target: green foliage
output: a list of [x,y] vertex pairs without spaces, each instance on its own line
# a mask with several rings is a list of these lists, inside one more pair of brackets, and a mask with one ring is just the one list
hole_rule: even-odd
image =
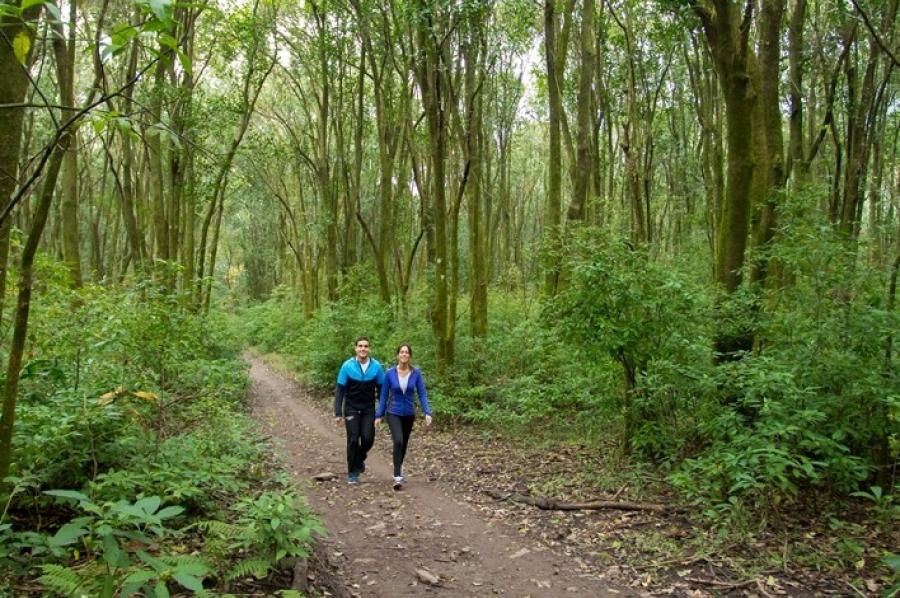
[[248,341],[266,351],[279,351],[291,356],[298,371],[302,373],[305,382],[321,388],[333,386],[340,363],[353,355],[353,343],[358,336],[367,335],[373,340],[373,356],[385,364],[393,358],[393,348],[385,344],[391,319],[390,309],[379,302],[375,292],[376,284],[373,273],[362,267],[350,271],[340,290],[342,300],[319,309],[311,319],[304,320],[299,305],[284,300],[283,291],[277,291],[271,301],[243,310],[240,315],[242,333]]
[[881,524],[884,530],[892,526],[894,522],[900,519],[900,505],[894,504],[894,498],[892,494],[885,494],[880,486],[873,486],[867,491],[859,491],[851,493],[851,496],[863,498],[870,502],[876,519]]
[[[571,341],[568,351],[570,357],[582,363],[615,362],[621,369],[621,388],[613,391],[615,383],[605,385],[623,419],[626,445],[632,443],[652,456],[664,456],[672,452],[665,446],[673,441],[671,432],[661,443],[660,437],[672,414],[684,412],[694,398],[669,391],[658,400],[647,383],[657,365],[669,372],[688,369],[694,361],[705,359],[705,350],[697,345],[696,338],[703,333],[704,296],[675,268],[652,261],[645,251],[632,247],[623,240],[607,238],[601,231],[586,227],[573,240],[565,270],[567,278],[564,290],[546,306],[544,316],[546,325]],[[671,322],[679,322],[679,326],[673,330]]]
[[892,570],[895,582],[892,587],[886,590],[884,594],[885,598],[893,598],[899,594],[900,594],[900,555],[890,553],[882,561]]
[[84,580],[79,576],[77,572],[69,568],[53,564],[43,565],[43,575],[38,579],[50,590],[60,595],[69,596],[78,596],[85,591],[83,587]]
[[[36,342],[23,372],[16,427],[13,487],[0,529],[0,561],[6,571],[20,575],[39,566],[45,586],[57,594],[109,596],[133,593],[158,596],[187,591],[203,594],[202,580],[212,571],[204,559],[178,554],[184,533],[180,528],[194,518],[239,517],[232,507],[252,487],[266,484],[271,474],[263,467],[268,449],[242,411],[248,381],[245,364],[233,358],[240,344],[225,333],[220,315],[203,319],[180,308],[180,301],[148,285],[132,292],[91,287],[71,292],[53,264],[40,263],[48,283],[33,315]],[[50,532],[29,530],[26,523],[37,514],[46,521]],[[275,538],[293,552],[300,537]]]
[[799,197],[783,207],[783,234],[768,255],[772,275],[783,285],[737,298],[745,304],[729,312],[734,327],[756,327],[758,350],[740,360],[716,367],[708,399],[713,406],[699,424],[708,446],[694,458],[684,462],[672,479],[687,495],[715,505],[727,503],[730,497],[739,496],[755,509],[767,509],[799,497],[803,489],[813,487],[848,495],[874,475],[883,474],[897,458],[899,377],[884,361],[885,336],[900,326],[899,314],[885,311],[884,279],[874,270],[858,267],[856,254],[830,226],[809,217]]
[[251,559],[264,559],[272,567],[285,557],[306,556],[308,547],[315,533],[323,535],[324,529],[319,522],[299,500],[294,492],[272,492],[266,491],[253,498],[244,498],[236,506],[239,516],[236,522],[244,528],[237,540],[238,546],[249,555]]
[[88,566],[66,567],[53,563],[42,564],[43,575],[38,579],[55,591],[68,595],[85,595],[112,596],[119,590],[124,597],[140,591],[149,596],[168,596],[168,583],[172,581],[189,590],[203,592],[202,578],[209,573],[209,568],[202,560],[189,556],[154,557],[146,551],[172,533],[168,522],[182,514],[183,510],[180,506],[163,507],[161,499],[156,496],[143,497],[133,502],[122,500],[114,502],[97,503],[78,491],[55,490],[44,493],[75,505],[83,514],[61,526],[54,535],[46,539],[46,546],[54,556],[61,557],[70,554],[77,560],[82,550],[88,559]]
[[245,497],[234,505],[235,522],[207,521],[199,525],[207,532],[207,550],[226,571],[225,578],[231,580],[251,575],[263,579],[283,558],[306,556],[315,535],[323,536],[326,532],[318,520],[291,490],[266,490],[254,497]]

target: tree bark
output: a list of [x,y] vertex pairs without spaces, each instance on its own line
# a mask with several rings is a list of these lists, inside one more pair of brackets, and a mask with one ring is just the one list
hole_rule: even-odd
[[[63,161],[63,183],[61,208],[63,248],[64,260],[69,271],[70,283],[74,288],[80,288],[83,284],[80,250],[77,142],[77,125],[73,125],[69,133],[70,139]],[[76,2],[71,2],[68,26],[68,37],[64,37],[61,23],[56,22],[51,25],[54,31],[53,44],[61,105],[71,110],[75,107],[74,93],[75,75],[75,52]]]
[[29,320],[33,280],[33,263],[48,217],[54,194],[56,184],[64,156],[71,142],[71,136],[67,131],[61,137],[50,158],[48,167],[44,177],[44,184],[22,254],[18,288],[17,308],[15,316],[12,342],[9,351],[4,389],[2,419],[0,419],[0,488],[6,485],[1,481],[9,475],[12,456],[12,443],[18,387],[23,360]]
[[[42,5],[37,5],[25,11],[22,20],[6,17],[0,17],[0,82],[0,105],[5,104],[15,105],[23,103],[30,84],[26,69],[15,54],[13,42],[18,36],[25,36],[29,44],[29,48],[33,47],[34,35],[32,27],[26,25],[38,19]],[[26,109],[22,107],[11,107],[3,109],[0,119],[0,214],[6,210],[18,183],[18,177],[24,120]],[[2,320],[6,290],[12,218],[7,217],[0,220],[0,322]],[[29,63],[32,50],[30,49],[25,64]]]
[[594,30],[594,0],[583,0],[581,30],[580,34],[581,62],[579,72],[579,84],[577,98],[577,141],[574,192],[568,208],[567,222],[580,222],[584,219],[592,168],[591,135],[593,128],[593,120],[591,116],[592,85],[593,81],[595,53]]
[[[741,284],[750,218],[752,180],[754,171],[752,113],[756,100],[751,84],[749,66],[750,52],[749,39],[752,17],[752,0],[747,2],[742,18],[739,5],[727,0],[714,0],[714,9],[711,13],[698,7],[697,11],[703,26],[725,101],[726,140],[728,153],[726,190],[717,239],[715,280],[728,295],[733,294]],[[752,345],[752,333],[720,333],[715,341],[715,349],[720,358],[728,358],[742,351],[749,350]]]
[[544,0],[544,40],[545,62],[547,74],[548,112],[548,128],[549,142],[547,168],[547,197],[545,206],[543,226],[547,243],[548,256],[545,263],[544,293],[549,296],[556,295],[559,279],[558,254],[560,250],[561,202],[561,122],[562,106],[560,84],[562,73],[558,72],[558,53],[566,50],[558,48],[557,39],[558,19],[555,8],[556,4],[555,0]]

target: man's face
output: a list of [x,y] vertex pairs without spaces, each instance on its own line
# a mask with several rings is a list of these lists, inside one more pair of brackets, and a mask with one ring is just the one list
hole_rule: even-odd
[[364,340],[356,342],[355,349],[357,359],[364,362],[369,358],[370,346],[369,342]]

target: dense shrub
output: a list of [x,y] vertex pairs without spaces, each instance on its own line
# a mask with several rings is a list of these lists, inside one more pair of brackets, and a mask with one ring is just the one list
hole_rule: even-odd
[[[823,223],[813,222],[800,205],[794,214],[785,206],[778,238],[764,256],[769,261],[770,283],[763,289],[746,286],[724,300],[707,280],[707,264],[690,253],[664,259],[599,230],[586,228],[571,239],[564,260],[562,291],[555,298],[543,301],[533,288],[511,276],[490,290],[489,333],[481,339],[468,334],[467,297],[460,296],[455,364],[442,370],[436,364],[425,290],[412,291],[405,305],[381,306],[371,271],[353,270],[337,302],[324,306],[306,321],[285,294],[243,312],[242,326],[261,347],[283,354],[308,382],[331,389],[339,364],[352,354],[352,339],[363,333],[372,337],[375,357],[388,364],[401,340],[414,344],[414,362],[424,369],[432,403],[442,421],[465,421],[506,430],[524,428],[604,443],[616,436],[632,449],[635,463],[650,462],[664,469],[687,499],[725,510],[766,508],[799,498],[804,487],[846,496],[889,472],[899,454],[900,377],[885,359],[886,336],[900,329],[898,314],[886,311],[886,273],[859,264],[859,253]],[[713,356],[714,336],[750,330],[756,332],[753,352],[718,365]]]
[[[32,317],[33,340],[22,376],[15,431],[11,494],[0,525],[0,587],[6,575],[24,575],[40,566],[40,582],[51,591],[67,595],[74,588],[91,595],[165,592],[164,584],[177,580],[181,588],[200,591],[204,577],[223,576],[233,567],[238,551],[255,547],[254,540],[217,552],[215,563],[182,555],[185,531],[196,519],[229,521],[252,517],[265,521],[252,497],[263,488],[272,501],[296,503],[296,497],[285,483],[273,481],[267,456],[270,450],[243,412],[248,379],[245,364],[236,357],[241,342],[226,330],[224,316],[200,317],[184,309],[181,299],[148,285],[131,291],[94,287],[73,291],[54,281],[52,265],[42,264],[45,285]],[[309,531],[320,528],[307,511],[294,510],[293,519]],[[283,542],[295,555],[311,539],[308,533]],[[273,540],[264,537],[265,555],[277,560],[280,551],[269,552]]]

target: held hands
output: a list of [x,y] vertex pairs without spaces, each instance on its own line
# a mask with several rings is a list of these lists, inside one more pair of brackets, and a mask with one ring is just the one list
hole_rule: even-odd
[[374,424],[375,428],[378,428],[381,422],[381,418],[377,418],[375,419],[374,420]]

